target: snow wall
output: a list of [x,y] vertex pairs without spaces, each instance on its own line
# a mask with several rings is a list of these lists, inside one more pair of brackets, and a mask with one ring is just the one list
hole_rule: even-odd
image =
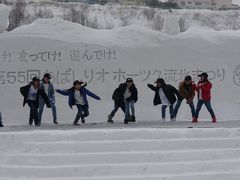
[[[90,116],[86,122],[105,122],[113,106],[111,96],[115,88],[128,77],[132,77],[139,91],[139,100],[136,105],[137,120],[149,121],[160,120],[160,106],[154,107],[153,102],[154,93],[147,87],[147,83],[153,83],[157,78],[162,77],[169,83],[177,87],[179,82],[187,75],[192,75],[195,81],[199,80],[196,76],[203,71],[209,73],[209,78],[213,84],[212,95],[212,104],[218,119],[226,121],[240,119],[240,100],[239,96],[240,86],[240,58],[240,31],[227,31],[217,32],[213,30],[199,27],[192,27],[187,32],[171,36],[150,30],[140,26],[131,26],[109,30],[95,30],[65,21],[56,19],[40,19],[29,25],[23,26],[11,32],[0,34],[0,108],[4,117],[4,122],[9,125],[28,124],[28,107],[22,108],[22,97],[19,91],[20,87],[27,84],[33,76],[42,77],[45,72],[52,72],[54,88],[71,88],[73,80],[78,79],[88,82],[87,88],[100,96],[103,100],[98,102],[90,98]],[[60,123],[72,123],[77,110],[71,110],[67,104],[67,98],[57,94],[57,102],[58,118]],[[178,120],[191,120],[190,110],[184,101],[178,115]],[[43,123],[52,123],[51,110],[46,110],[43,119]],[[210,120],[210,116],[203,106],[203,110],[200,115],[200,120]],[[123,121],[123,114],[119,111],[115,118],[116,121]]]

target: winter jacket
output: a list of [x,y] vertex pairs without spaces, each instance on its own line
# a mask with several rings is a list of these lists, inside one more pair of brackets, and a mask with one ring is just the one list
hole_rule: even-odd
[[[177,99],[182,99],[181,95],[180,94],[176,88],[170,85],[166,84],[162,84],[162,86],[161,87],[168,100],[171,105],[172,105],[176,102],[177,98],[179,98]],[[160,87],[155,86],[151,84],[148,84],[148,87],[155,92],[155,94],[154,98],[153,103],[155,106],[161,104],[162,104],[159,93]],[[176,95],[177,97],[176,99]]]
[[207,79],[206,82],[203,82],[199,81],[196,87],[196,90],[198,94],[198,99],[199,97],[199,93],[201,89],[202,92],[202,100],[207,101],[211,99],[211,90],[212,86],[211,81],[210,83]]
[[[47,95],[49,99],[51,102],[55,102],[55,90],[53,85],[51,82],[47,85],[49,85],[48,90],[48,91]],[[40,85],[40,89],[42,89],[45,93],[44,81],[43,79]],[[41,98],[40,100],[42,100]]]
[[[127,101],[133,101],[137,102],[138,100],[138,91],[134,84],[130,87],[129,91],[131,92],[131,95],[128,99],[127,97]],[[127,88],[127,83],[123,83],[121,84],[120,84],[118,88],[119,94],[119,102],[124,102],[124,94]]]
[[[75,88],[73,87],[67,90],[61,90],[57,89],[56,92],[65,96],[68,96],[69,99],[68,100],[69,107],[72,109],[72,106],[76,105],[75,98],[74,99]],[[79,91],[80,91],[80,93],[83,97],[84,102],[87,107],[88,105],[87,95],[97,100],[100,100],[100,97],[96,95],[90,91],[83,87],[81,87]]]
[[[48,97],[44,91],[42,89],[38,88],[37,95],[36,99],[37,107],[39,106],[39,97],[41,97],[45,102],[48,108],[50,107],[50,102]],[[23,96],[24,97],[23,106],[25,106],[25,103],[26,105],[28,99],[29,91],[32,85],[32,83],[31,83],[28,85],[24,86],[20,88],[20,92]]]
[[113,93],[112,98],[117,105],[120,106],[124,105],[124,98],[122,97],[120,97],[120,93],[119,88],[116,88]]
[[187,85],[183,80],[181,83],[180,81],[179,88],[179,92],[183,98],[184,98],[187,100],[187,104],[188,103],[192,102],[195,96],[196,85],[194,84]]

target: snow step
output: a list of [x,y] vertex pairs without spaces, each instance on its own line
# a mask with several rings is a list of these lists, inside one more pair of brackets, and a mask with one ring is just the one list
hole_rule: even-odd
[[56,154],[52,153],[48,154],[44,153],[31,154],[27,153],[17,154],[1,154],[0,157],[1,161],[1,165],[12,165],[10,164],[19,165],[50,165],[52,166],[61,164],[62,165],[75,165],[82,164],[86,165],[97,164],[107,164],[130,163],[137,163],[146,162],[150,163],[159,162],[175,162],[196,161],[200,160],[204,161],[215,160],[219,160],[240,158],[240,148],[238,149],[225,149],[197,150],[193,151],[189,150],[181,151],[146,151],[138,152],[140,151],[125,152],[91,153],[62,153]]
[[230,179],[238,179],[240,172],[240,129],[154,129],[150,128],[146,129],[90,130],[89,132],[84,130],[50,131],[8,132],[0,132],[1,141],[0,152],[0,179],[8,180],[20,178],[26,180],[30,179],[39,180],[44,179],[71,180],[106,180],[110,179],[115,180],[139,180],[143,179],[154,180],[198,180],[203,179],[208,180]]
[[133,176],[158,174],[161,175],[165,175],[169,174],[176,175],[181,175],[189,173],[189,172],[194,173],[210,173],[219,172],[228,170],[231,171],[239,172],[240,164],[240,159],[233,160],[227,160],[205,161],[184,162],[158,163],[134,163],[130,164],[126,163],[122,164],[108,164],[78,165],[72,165],[42,166],[38,166],[8,165],[0,165],[0,173],[2,177],[17,177],[21,178],[28,177],[74,177],[78,176],[81,177],[88,176],[86,177],[101,176],[121,176],[126,175]]

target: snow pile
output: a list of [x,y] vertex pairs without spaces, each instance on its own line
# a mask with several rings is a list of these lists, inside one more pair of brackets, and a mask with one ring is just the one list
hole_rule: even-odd
[[[99,102],[90,99],[90,116],[86,122],[105,122],[108,115],[112,109],[113,104],[111,97],[113,90],[128,77],[133,78],[139,91],[139,100],[136,106],[137,120],[148,121],[160,119],[160,107],[153,107],[152,101],[154,93],[146,87],[147,83],[152,83],[159,77],[163,77],[167,82],[177,87],[179,82],[187,75],[193,75],[194,81],[198,80],[197,75],[206,70],[213,84],[212,95],[212,103],[218,120],[234,120],[240,118],[240,101],[236,96],[239,92],[240,85],[239,74],[240,67],[239,62],[240,31],[216,31],[210,28],[199,27],[198,25],[190,27],[186,32],[170,36],[163,33],[150,30],[141,26],[130,26],[108,30],[96,30],[58,19],[40,19],[29,25],[23,26],[11,32],[0,34],[0,81],[1,85],[0,92],[0,108],[6,124],[27,124],[28,108],[22,109],[22,98],[19,92],[19,87],[25,85],[35,74],[41,77],[44,72],[51,72],[53,76],[53,81],[56,88],[70,88],[74,79],[81,79],[88,82],[88,88],[100,96],[103,100]],[[66,97],[57,95],[57,104],[59,123],[72,123],[76,112],[69,109]],[[190,109],[183,101],[177,120],[191,120]],[[208,113],[204,108],[200,115],[200,121],[204,120],[209,121],[210,117]],[[43,118],[43,122],[52,122],[51,111],[47,110]],[[122,122],[123,114],[119,112],[114,120]]]
[[180,33],[180,29],[179,25],[178,20],[175,16],[171,15],[167,15],[165,19],[163,28],[163,32],[168,34],[173,35]]
[[13,31],[6,34],[6,37],[9,37],[9,35],[12,37],[39,37],[76,43],[82,42],[80,43],[94,44],[111,47],[112,46],[133,47],[146,45],[144,46],[150,46],[158,44],[163,40],[167,38],[167,36],[163,34],[149,29],[145,27],[135,25],[121,28],[116,28],[112,30],[97,30],[87,27],[81,25],[76,23],[72,23],[68,21],[61,20],[61,19],[54,18],[52,19],[39,19],[35,21],[30,25],[25,25],[20,27]]
[[[187,9],[177,10],[172,10],[172,11],[160,9],[145,7],[132,6],[114,5],[107,5],[103,6],[99,5],[89,5],[78,3],[62,3],[58,4],[50,4],[46,7],[46,5],[31,5],[27,6],[27,14],[29,15],[24,22],[32,22],[32,20],[37,18],[38,14],[38,9],[42,12],[40,17],[48,17],[48,13],[55,17],[79,23],[85,26],[97,29],[114,29],[118,27],[122,27],[130,25],[137,25],[143,26],[152,30],[163,31],[164,22],[171,16],[175,17],[174,21],[178,23],[179,27],[175,26],[176,28],[175,32],[179,32],[179,28],[181,32],[185,31],[194,24],[198,24],[201,26],[209,27],[219,31],[226,30],[240,30],[240,15],[239,10],[220,11],[202,10],[191,10]],[[45,8],[47,11],[41,11]],[[171,34],[171,32],[167,32],[165,33]],[[172,28],[168,30],[172,31]]]
[[8,27],[9,23],[8,16],[9,16],[10,8],[8,6],[1,4],[0,5],[0,33],[4,32]]
[[233,0],[233,4],[240,6],[240,0]]

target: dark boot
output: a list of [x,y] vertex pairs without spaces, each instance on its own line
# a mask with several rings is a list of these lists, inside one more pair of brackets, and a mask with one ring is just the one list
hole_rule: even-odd
[[130,116],[128,121],[131,122],[136,122],[135,116]]
[[53,121],[54,124],[58,125],[58,122],[57,121]]
[[0,127],[4,127],[3,124],[0,124]]
[[124,124],[128,124],[128,119],[124,119]]
[[110,114],[108,117],[108,123],[114,123],[113,119],[112,121],[113,116]]
[[80,124],[78,123],[79,122],[75,120],[73,123],[74,126],[80,126]]
[[81,118],[81,121],[84,125],[85,121],[85,118]]

